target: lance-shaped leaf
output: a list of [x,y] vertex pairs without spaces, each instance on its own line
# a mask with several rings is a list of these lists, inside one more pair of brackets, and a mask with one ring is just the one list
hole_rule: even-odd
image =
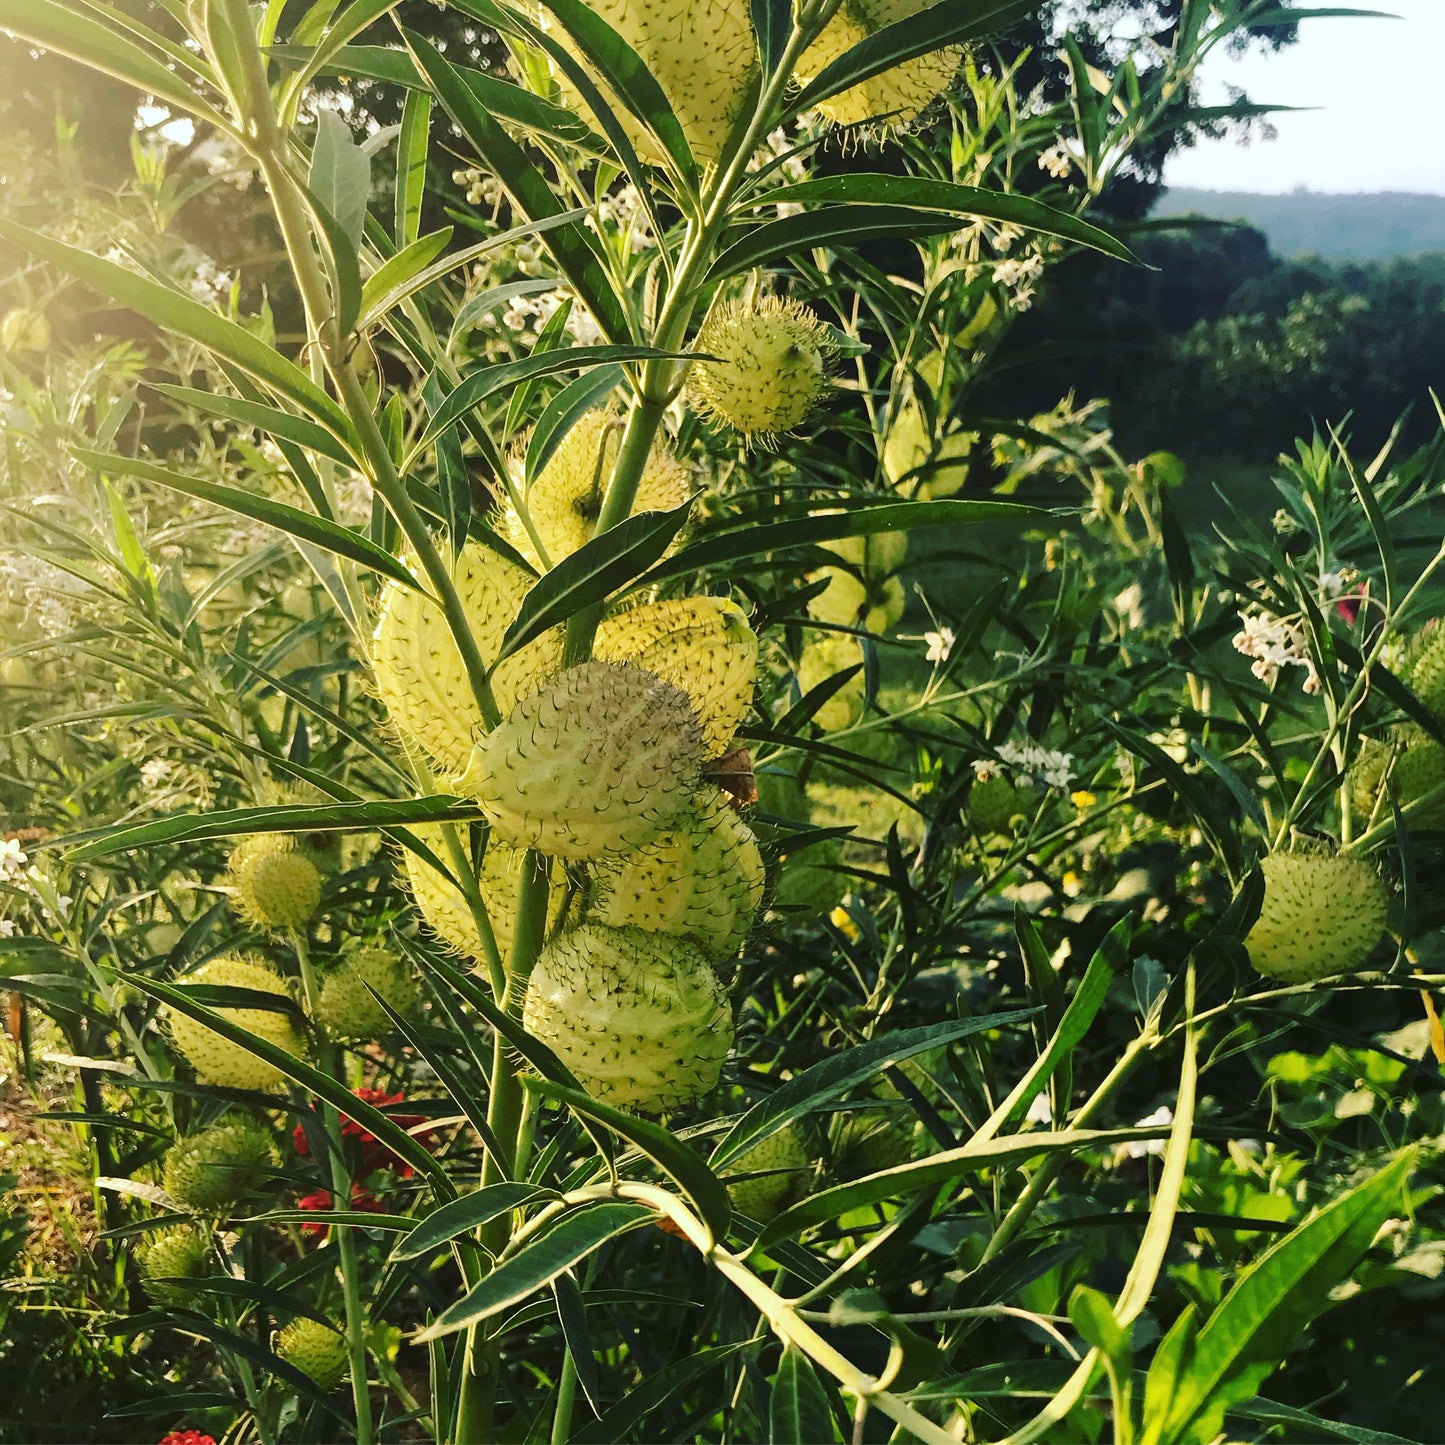
[[810,178],[771,190],[752,199],[749,205],[866,203],[873,205],[892,205],[950,212],[1004,222],[1035,232],[1074,241],[1126,261],[1136,260],[1130,249],[1110,233],[1071,214],[1025,196],[927,178],[865,173]]
[[279,394],[294,401],[341,440],[353,454],[360,454],[360,445],[345,411],[299,368],[241,326],[191,299],[117,264],[92,255],[1,217],[0,237],[66,271],[123,306],[129,307],[164,329],[179,333],[232,363]]
[[540,577],[527,593],[497,652],[498,663],[555,625],[561,623],[587,607],[599,603],[641,575],[662,556],[687,519],[692,504],[691,500],[667,512],[642,511],[589,541]]
[[438,1207],[418,1220],[414,1229],[394,1247],[390,1258],[395,1262],[421,1258],[461,1235],[467,1234],[494,1219],[538,1201],[552,1201],[561,1197],[553,1190],[521,1182],[505,1182],[481,1188]]
[[101,453],[77,447],[71,450],[77,460],[102,472],[138,477],[210,503],[269,526],[305,542],[363,565],[413,590],[423,591],[416,578],[390,553],[349,528],[265,496],[197,478],[188,477],[140,459]]
[[659,1216],[647,1206],[621,1200],[604,1200],[567,1210],[499,1262],[479,1283],[414,1338],[418,1343],[450,1334],[491,1317],[531,1296],[615,1237],[656,1221]]

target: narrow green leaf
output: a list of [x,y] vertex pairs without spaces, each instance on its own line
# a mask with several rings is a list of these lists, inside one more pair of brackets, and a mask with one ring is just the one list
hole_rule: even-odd
[[577,420],[588,411],[601,404],[623,380],[622,368],[614,364],[591,369],[575,379],[549,400],[534,424],[528,441],[525,465],[525,478],[528,485],[535,479]]
[[955,213],[1010,223],[1026,230],[1071,240],[1126,261],[1137,260],[1128,247],[1104,229],[1029,197],[928,178],[871,173],[852,173],[811,178],[774,189],[749,200],[749,205],[852,203],[900,206]]
[[762,74],[764,81],[772,77],[783,54],[792,25],[792,6],[788,0],[750,0],[750,12],[754,30],[758,42]]
[[789,112],[796,114],[814,107],[818,102],[920,55],[982,38],[1014,23],[1039,7],[1040,0],[945,0],[904,20],[887,25],[825,67],[792,101]]
[[5,0],[0,22],[17,36],[110,76],[231,133],[231,129],[224,116],[145,49],[110,26],[98,25],[93,18],[72,7],[50,0]]
[[1301,1409],[1257,1396],[1237,1405],[1233,1412],[1243,1417],[1268,1424],[1282,1425],[1288,1428],[1288,1438],[1295,1440],[1333,1439],[1347,1442],[1351,1445],[1420,1445],[1417,1441],[1386,1432],[1347,1422],[1328,1420]]
[[309,187],[298,187],[323,243],[322,252],[329,278],[337,324],[343,335],[350,335],[360,315],[362,287],[358,246],[327,205],[311,192]]
[[[707,275],[708,282],[716,282],[758,266],[774,263],[815,247],[837,246],[848,248],[877,239],[911,239],[958,230],[969,222],[957,214],[898,206],[858,203],[829,206],[757,225],[737,236],[717,257]],[[727,236],[737,235],[736,227]]]
[[587,60],[595,67],[616,99],[652,133],[688,183],[696,184],[697,166],[681,125],[660,85],[635,50],[596,11],[577,0],[544,0]]
[[1041,1156],[1108,1147],[1119,1143],[1156,1138],[1168,1132],[1167,1128],[1138,1127],[1109,1130],[1069,1130],[1029,1133],[960,1147],[873,1174],[813,1194],[779,1214],[760,1234],[755,1248],[762,1250],[819,1222],[836,1219],[851,1210],[936,1187],[968,1173],[1013,1165]]
[[678,1185],[691,1201],[717,1241],[725,1238],[731,1218],[731,1203],[727,1189],[693,1147],[662,1126],[597,1101],[583,1091],[566,1088],[549,1080],[528,1078],[522,1081],[529,1091],[570,1107],[578,1114],[602,1124],[639,1149]]
[[272,1043],[251,1033],[224,1015],[196,1002],[186,989],[125,972],[121,977],[125,982],[220,1034],[223,1038],[267,1061],[295,1084],[333,1105],[341,1114],[367,1130],[427,1179],[441,1198],[454,1198],[456,1191],[444,1167],[428,1151],[386,1114],[358,1097],[343,1084]]
[[[413,90],[406,93],[399,139],[396,169],[393,238],[399,250],[403,252],[418,240],[422,204],[424,196],[433,100],[428,92]],[[364,301],[364,310],[370,309]]]
[[560,1197],[555,1191],[525,1183],[507,1182],[481,1188],[438,1207],[418,1220],[414,1229],[394,1247],[390,1259],[395,1262],[421,1258],[461,1235],[466,1234],[496,1218],[540,1200],[552,1201]]
[[77,460],[101,472],[134,476],[203,500],[264,524],[334,554],[348,558],[414,590],[424,590],[396,557],[349,528],[262,495],[183,475],[139,459],[99,453],[76,447],[71,450]]
[[358,469],[358,460],[332,432],[308,419],[266,404],[221,393],[165,383],[149,383],[155,390],[180,403],[261,430],[271,436],[293,442],[327,457],[350,469]]
[[[541,173],[483,105],[456,70],[424,38],[403,29],[405,44],[449,115],[506,190],[514,205],[534,222],[556,215],[564,209]],[[590,311],[605,335],[616,343],[630,340],[627,320],[585,232],[574,224],[548,231],[547,248],[568,284]]]
[[472,372],[457,385],[431,418],[422,436],[412,447],[413,458],[437,436],[490,396],[528,381],[563,371],[660,358],[680,358],[687,354],[660,351],[650,347],[601,345],[567,347],[489,365]]
[[1229,1406],[1254,1395],[1262,1374],[1270,1373],[1296,1345],[1306,1326],[1329,1306],[1330,1292],[1348,1276],[1390,1214],[1400,1206],[1403,1188],[1416,1163],[1413,1153],[1405,1153],[1377,1174],[1340,1197],[1266,1251],[1241,1276],[1198,1333],[1187,1372],[1165,1393],[1156,1391],[1157,1412],[1146,1422],[1142,1445],[1177,1445],[1216,1438]]
[[927,502],[871,503],[842,512],[829,512],[787,521],[747,526],[705,534],[662,562],[643,579],[644,586],[742,559],[837,539],[896,531],[910,531],[937,526],[968,526],[1004,522],[1024,523],[1043,515],[1038,509],[1013,503],[947,500]]
[[360,450],[347,414],[299,368],[242,327],[188,297],[122,267],[0,217],[0,237],[76,276],[117,303],[135,310],[154,323],[202,345],[300,406],[354,450]]
[[615,1237],[657,1220],[656,1212],[645,1206],[622,1200],[605,1200],[570,1209],[498,1263],[481,1282],[412,1339],[420,1343],[462,1330],[528,1298]]
[[668,512],[639,512],[600,536],[594,537],[539,578],[527,593],[497,652],[498,663],[555,625],[563,622],[584,608],[601,601],[641,575],[665,553],[673,538],[686,522],[692,505],[691,500]]
[[769,1391],[769,1445],[830,1445],[837,1437],[834,1419],[825,1390],[807,1355],[795,1346],[787,1345]]
[[270,832],[343,831],[375,831],[392,826],[441,821],[476,822],[482,817],[472,803],[443,796],[413,799],[374,799],[359,803],[247,808],[203,814],[178,814],[144,823],[89,830],[56,841],[56,846],[67,847],[70,860],[81,863],[124,850],[163,842],[192,841]]
[[892,1033],[824,1059],[793,1078],[748,1110],[719,1141],[709,1160],[712,1170],[719,1171],[762,1138],[773,1134],[883,1070],[926,1051],[987,1030],[1004,1028],[1031,1018],[1033,1010],[1017,1010],[983,1017],[950,1021]]
[[404,295],[400,290],[444,251],[454,231],[448,227],[413,240],[376,270],[363,284],[361,299],[361,312],[372,319],[386,313],[395,302],[390,299],[390,293],[395,290]]

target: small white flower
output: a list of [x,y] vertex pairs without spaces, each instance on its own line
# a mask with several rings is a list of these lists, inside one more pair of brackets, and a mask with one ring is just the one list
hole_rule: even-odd
[[1074,159],[1064,142],[1060,140],[1043,152],[1038,159],[1038,166],[1055,179],[1063,179],[1068,176],[1074,165]]
[[28,857],[15,838],[0,840],[0,876],[9,879],[17,879],[24,876]]
[[1047,749],[1035,744],[1019,744],[1007,742],[997,748],[999,760],[1007,766],[1014,775],[1024,781],[1064,791],[1068,790],[1075,776],[1074,759],[1072,755],[1056,750]]
[[5,919],[0,919],[0,939],[9,939],[15,937],[17,932],[16,925],[13,920],[7,918]]
[[140,769],[140,777],[143,784],[146,788],[154,790],[162,786],[169,776],[172,767],[168,760],[161,758],[155,758],[146,762]]
[[[1122,1154],[1131,1159],[1139,1159],[1149,1155],[1163,1155],[1167,1143],[1164,1139],[1147,1140],[1129,1141],[1122,1146]],[[1174,1118],[1173,1110],[1167,1105],[1162,1105],[1151,1114],[1137,1121],[1135,1127],[1141,1128],[1168,1125],[1172,1125]]]
[[1000,285],[1011,288],[1020,288],[1037,279],[1043,269],[1043,259],[1036,252],[1021,257],[1008,259],[1000,262],[994,267],[994,278]]
[[930,631],[923,634],[923,639],[926,645],[926,660],[933,664],[945,661],[955,642],[955,635],[950,628],[943,627],[936,631]]
[[1323,571],[1320,576],[1318,583],[1320,595],[1327,600],[1332,600],[1339,597],[1344,593],[1347,583],[1345,575],[1342,571]]
[[1026,1122],[1037,1124],[1052,1124],[1052,1109],[1046,1090],[1041,1092],[1032,1100],[1025,1116]]
[[1141,584],[1134,583],[1119,593],[1114,600],[1114,607],[1125,627],[1132,630],[1140,629],[1144,624],[1143,595]]

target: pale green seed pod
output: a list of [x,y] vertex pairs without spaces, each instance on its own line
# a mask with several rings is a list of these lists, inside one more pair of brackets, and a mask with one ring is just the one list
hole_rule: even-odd
[[562,933],[544,949],[530,978],[522,1019],[529,1032],[550,1046],[593,1096],[603,1102],[647,1112],[662,1112],[700,1097],[715,1085],[733,1038],[732,1013],[725,991],[705,956],[688,942],[636,929],[585,924]]
[[1288,983],[1301,983],[1329,977],[1359,967],[1367,959],[1387,927],[1389,898],[1384,884],[1369,861],[1353,855],[1323,853],[1274,854],[1262,861],[1265,889],[1260,915],[1244,942],[1254,967],[1261,973]]
[[[728,1188],[733,1208],[756,1222],[766,1223],[805,1193],[813,1161],[796,1126],[789,1126],[767,1136],[734,1159],[727,1167],[730,1174],[758,1172],[758,1177],[730,1182]],[[765,1174],[759,1171],[776,1171]]]
[[[807,642],[797,668],[798,687],[805,694],[838,673],[864,664],[862,643],[850,634],[829,634]],[[838,731],[854,725],[862,717],[866,698],[866,672],[860,670],[818,709],[812,719],[826,731]]]
[[201,1213],[225,1213],[240,1199],[266,1181],[278,1158],[270,1133],[250,1121],[220,1124],[177,1141],[167,1152],[163,1161],[162,1184],[168,1194],[185,1208]]
[[675,823],[647,846],[612,863],[599,864],[592,918],[610,927],[636,926],[646,931],[688,938],[711,957],[726,958],[735,954],[745,938],[763,894],[765,873],[756,840],[721,789],[705,786],[699,790],[694,807],[680,814]]
[[177,1225],[153,1232],[135,1250],[136,1258],[145,1282],[146,1291],[158,1304],[182,1306],[196,1303],[196,1292],[182,1281],[202,1279],[217,1273],[207,1236],[193,1226]]
[[322,873],[312,855],[290,834],[259,834],[246,837],[232,850],[228,862],[228,880],[237,914],[250,926],[276,935],[303,929],[317,912],[321,895]]
[[52,337],[51,326],[44,314],[28,308],[21,307],[10,310],[0,322],[0,350],[12,354],[24,352],[44,352],[50,348]]
[[[431,932],[453,951],[472,959],[483,959],[486,949],[462,889],[408,849],[403,855],[403,864],[413,900]],[[510,957],[526,852],[493,835],[488,839],[478,881],[501,959]],[[411,825],[411,830],[443,860],[449,861],[441,824]],[[549,928],[556,923],[565,899],[565,890],[554,886],[549,892]]]
[[[1406,724],[1396,729],[1389,744],[1366,740],[1349,774],[1352,804],[1364,818],[1375,814],[1381,820],[1391,817],[1388,803],[1380,800],[1388,767],[1389,788],[1402,807],[1420,800],[1445,783],[1445,747],[1416,724]],[[1409,823],[1416,828],[1445,828],[1445,796],[1411,814]]]
[[758,641],[742,609],[726,598],[698,596],[645,604],[604,620],[597,632],[592,654],[598,661],[635,664],[686,693],[702,728],[706,758],[725,756],[752,702],[757,672]]
[[[927,53],[885,71],[820,102],[817,110],[838,125],[858,125],[872,120],[890,126],[907,125],[949,87],[962,58],[962,48],[954,46]],[[797,67],[798,80],[805,85],[845,53],[889,25],[912,17],[930,6],[930,0],[845,0],[815,42],[810,46]]]
[[1420,636],[1413,667],[1408,680],[1412,690],[1436,719],[1445,719],[1445,626],[1436,621],[1425,629]]
[[825,367],[831,348],[826,327],[811,311],[795,302],[770,295],[756,302],[727,304],[714,311],[697,334],[692,350],[712,358],[693,361],[688,383],[688,395],[697,411],[727,423],[746,436],[772,436],[796,428],[830,389]]
[[[224,1087],[262,1091],[277,1089],[285,1083],[285,1075],[271,1063],[173,1008],[164,1010],[172,1041],[202,1081]],[[289,999],[289,989],[279,974],[263,963],[233,958],[211,959],[179,982],[241,988]],[[242,1007],[216,1009],[220,1016],[294,1056],[303,1057],[307,1044],[289,1011]]]
[[[526,510],[552,566],[573,553],[592,537],[608,482],[615,464],[623,429],[623,417],[607,409],[595,409],[578,418],[526,492]],[[685,503],[694,489],[690,474],[660,440],[651,447],[640,478],[631,511],[670,511]],[[508,506],[501,514],[501,529],[509,541],[536,566],[541,566],[541,556],[520,517]]]
[[704,754],[698,721],[685,692],[633,665],[591,661],[559,672],[541,690],[520,702],[507,719],[477,744],[466,773],[452,781],[455,791],[475,798],[498,836],[518,847],[531,847],[551,856],[590,860],[643,847],[684,809],[698,781]]
[[[402,736],[422,749],[446,773],[464,770],[484,723],[463,661],[441,610],[429,597],[393,581],[385,585],[372,650],[372,664],[378,693]],[[476,540],[467,542],[451,570],[483,662],[490,665],[535,576]],[[552,629],[498,665],[490,677],[498,709],[504,716],[520,698],[535,690],[561,662],[561,629]]]
[[273,1342],[273,1350],[282,1359],[309,1377],[324,1391],[332,1390],[345,1378],[349,1367],[349,1352],[346,1337],[336,1329],[307,1318],[297,1318],[279,1331]]
[[332,1037],[343,1040],[361,1041],[377,1039],[394,1031],[394,1023],[370,990],[375,990],[394,1010],[404,1015],[415,1002],[419,992],[418,985],[410,967],[405,961],[386,950],[377,948],[356,948],[323,981],[317,1003],[317,1019]]
[[[589,8],[618,32],[640,56],[671,104],[694,156],[704,164],[716,161],[739,116],[758,67],[758,55],[747,0],[590,0]],[[611,108],[640,157],[651,162],[661,161],[661,151],[650,132],[619,103]],[[553,73],[565,103],[596,124],[595,118],[572,83],[554,66]],[[557,38],[576,56],[570,40],[559,29]],[[605,100],[613,99],[594,73]]]

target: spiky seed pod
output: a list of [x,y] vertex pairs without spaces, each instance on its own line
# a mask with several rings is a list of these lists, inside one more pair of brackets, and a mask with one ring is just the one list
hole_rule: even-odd
[[[408,849],[403,856],[403,865],[414,902],[429,929],[452,950],[475,960],[483,957],[486,950],[462,890]],[[514,922],[526,852],[493,835],[488,839],[478,883],[502,960],[509,958],[514,938]],[[411,825],[413,832],[445,862],[449,858],[440,824]],[[565,891],[556,887],[549,892],[549,929],[556,921],[565,900]]]
[[44,352],[50,347],[52,336],[50,323],[42,313],[22,307],[9,310],[0,323],[0,350],[12,354],[31,351]]
[[[864,661],[862,645],[856,637],[846,634],[830,634],[807,642],[797,668],[798,685],[804,694],[840,672],[853,667],[861,667]],[[866,673],[860,670],[818,709],[812,719],[826,731],[837,731],[851,726],[861,718],[866,700]]]
[[[578,550],[593,534],[605,490],[615,464],[623,430],[622,415],[605,408],[589,411],[575,422],[525,494],[528,514],[552,565]],[[683,504],[693,491],[692,477],[664,443],[658,441],[650,450],[638,484],[632,511],[670,511]],[[542,563],[534,542],[516,513],[509,507],[502,512],[502,532],[537,567]]]
[[[204,1082],[226,1087],[264,1091],[280,1086],[286,1077],[269,1062],[186,1015],[169,1008],[165,1011],[172,1042]],[[186,984],[201,984],[241,988],[289,998],[286,982],[268,965],[238,958],[218,958],[207,962],[180,981]],[[288,1011],[244,1007],[216,1009],[220,1016],[298,1058],[305,1053],[305,1041]]]
[[697,334],[692,350],[717,359],[693,361],[688,383],[688,395],[698,411],[721,420],[746,435],[772,436],[796,428],[829,389],[825,366],[831,349],[825,325],[811,311],[795,302],[771,295],[753,303],[738,302],[716,309]]
[[839,1178],[846,1181],[895,1167],[908,1162],[914,1155],[914,1133],[908,1126],[894,1118],[868,1114],[836,1116],[832,1146],[833,1168]]
[[879,583],[862,620],[864,628],[872,633],[881,634],[888,632],[899,622],[906,608],[906,592],[901,579],[895,576],[888,576]]
[[178,1140],[165,1154],[161,1181],[167,1193],[185,1208],[202,1213],[227,1212],[235,1202],[266,1181],[268,1171],[278,1161],[270,1133],[252,1122],[221,1123],[201,1132]]
[[301,847],[294,836],[286,834],[258,834],[244,838],[229,854],[228,877],[236,912],[249,926],[272,933],[283,934],[304,928],[315,915],[320,904],[322,873],[307,849]]
[[[704,164],[716,161],[736,121],[759,63],[747,0],[590,0],[589,8],[618,32],[640,56],[671,104],[694,156]],[[652,162],[661,161],[661,151],[650,133],[619,103],[610,107],[640,156]],[[555,66],[553,73],[565,103],[597,125],[589,108],[571,82]],[[574,57],[580,58],[566,35],[559,31],[558,37]],[[611,99],[606,86],[598,84],[605,99]]]
[[597,892],[591,913],[597,922],[612,927],[636,926],[646,931],[688,938],[711,957],[726,958],[738,952],[764,891],[764,868],[756,840],[719,788],[703,786],[694,805],[646,847],[615,862],[597,865]]
[[1445,626],[1435,622],[1421,634],[1419,650],[1409,677],[1410,686],[1422,703],[1436,718],[1445,720]]
[[[907,124],[949,87],[962,58],[962,47],[949,47],[914,58],[819,102],[818,111],[838,125],[856,125],[873,119],[894,127]],[[799,62],[797,77],[805,85],[836,60],[886,26],[912,17],[929,6],[931,0],[846,0]]]
[[456,791],[475,798],[498,836],[518,847],[533,847],[548,855],[586,861],[642,847],[672,821],[688,800],[698,780],[704,752],[697,718],[686,693],[637,666],[593,660],[561,671],[538,692],[520,702],[507,719],[477,744],[466,773],[451,782]]
[[686,693],[700,722],[707,759],[724,756],[752,702],[757,670],[758,641],[742,609],[727,598],[697,596],[645,604],[603,620],[593,646],[593,656],[599,661],[636,664]]
[[[1413,803],[1445,784],[1445,747],[1418,726],[1407,723],[1396,730],[1389,745],[1367,740],[1350,772],[1351,797],[1354,807],[1366,817],[1374,813],[1389,768],[1389,785],[1401,807]],[[1445,828],[1445,796],[1411,815],[1410,824],[1416,828]],[[1381,818],[1390,817],[1388,804],[1382,804]]]
[[908,550],[908,534],[901,531],[888,531],[859,536],[832,540],[821,545],[848,563],[866,578],[880,578],[891,574],[904,564]]
[[681,940],[636,929],[585,924],[562,933],[544,949],[531,976],[522,1019],[529,1032],[549,1045],[595,1098],[646,1112],[664,1111],[701,1096],[714,1086],[733,1038],[732,1012],[725,992],[703,952]]
[[1389,898],[1384,884],[1369,861],[1350,854],[1317,853],[1273,854],[1262,861],[1266,889],[1260,914],[1244,943],[1258,972],[1287,983],[1302,983],[1335,975],[1362,965],[1380,939],[1387,924]]
[[980,834],[1004,833],[1015,816],[1031,810],[1032,794],[1026,789],[1021,788],[1003,773],[994,773],[989,776],[977,778],[971,786],[967,801],[967,817]]
[[760,1171],[776,1171],[748,1179],[739,1179],[727,1184],[732,1204],[739,1213],[765,1224],[806,1190],[812,1160],[797,1127],[789,1126],[765,1137],[732,1161],[728,1168],[732,1174]]
[[312,1379],[320,1389],[328,1391],[340,1384],[347,1374],[349,1363],[349,1351],[346,1337],[336,1329],[308,1318],[297,1318],[279,1331],[272,1344],[275,1354]]
[[208,1237],[191,1225],[177,1225],[153,1232],[135,1251],[147,1292],[158,1304],[187,1305],[194,1301],[195,1291],[179,1281],[202,1279],[215,1273]]
[[[398,729],[449,774],[464,770],[483,724],[467,672],[440,607],[423,594],[393,581],[385,584],[371,654],[377,690]],[[491,663],[535,576],[477,541],[467,542],[452,567],[452,575],[484,663]],[[534,690],[561,662],[561,629],[553,629],[498,665],[490,679],[499,710],[505,715],[518,699]]]
[[394,954],[381,948],[357,948],[348,953],[339,966],[324,978],[317,1004],[317,1019],[330,1035],[337,1039],[358,1041],[376,1039],[394,1031],[393,1022],[371,991],[375,990],[397,1012],[405,1014],[418,997],[418,985],[409,965]]

